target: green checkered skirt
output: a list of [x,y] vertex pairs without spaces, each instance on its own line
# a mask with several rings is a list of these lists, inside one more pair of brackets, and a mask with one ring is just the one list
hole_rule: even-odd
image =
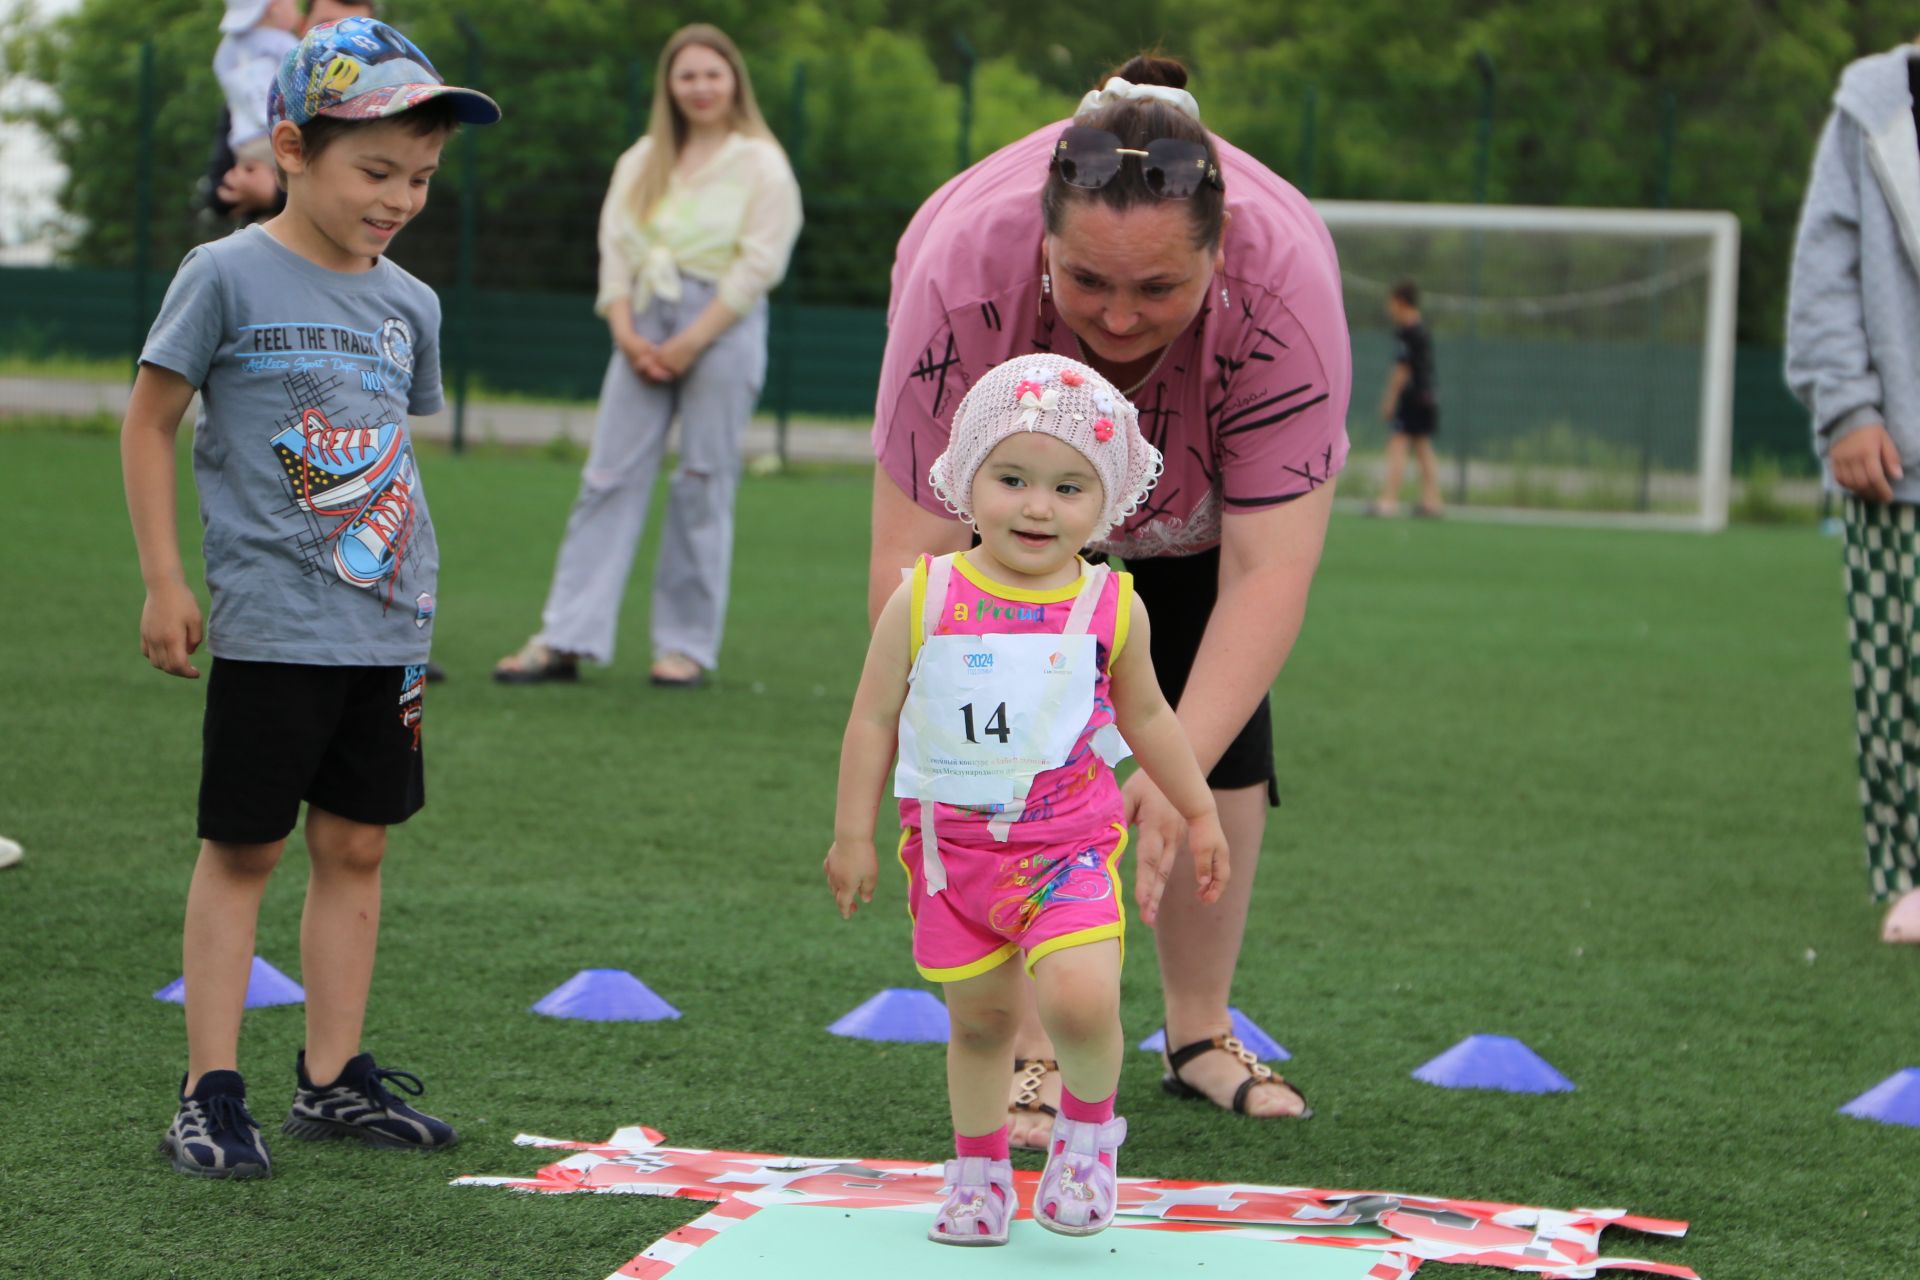
[[1883,900],[1914,888],[1920,881],[1920,655],[1920,542],[1914,505],[1869,503],[1850,496],[1845,500],[1845,567],[1862,809],[1870,887],[1875,898]]

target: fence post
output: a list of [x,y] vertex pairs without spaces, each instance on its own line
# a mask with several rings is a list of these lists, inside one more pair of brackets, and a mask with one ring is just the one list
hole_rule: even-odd
[[1303,195],[1311,196],[1314,182],[1314,171],[1317,149],[1317,86],[1310,82],[1304,89],[1302,104],[1302,125],[1295,171],[1296,175],[1295,185]]
[[[786,277],[772,302],[773,362],[771,380],[776,418],[776,452],[782,471],[789,465],[789,426],[793,397],[794,344],[796,329],[796,317],[793,299],[796,262],[790,261]],[[788,107],[788,154],[790,164],[804,196],[806,126],[805,103],[806,65],[796,62],[793,72]],[[797,242],[794,257],[801,251]]]
[[136,195],[134,220],[132,350],[136,368],[151,317],[149,312],[153,206],[153,169],[155,94],[154,45],[150,39],[140,45],[137,98],[139,123],[136,164]]
[[[1638,509],[1643,512],[1651,510],[1651,477],[1654,443],[1653,407],[1662,385],[1665,364],[1660,338],[1662,323],[1661,296],[1657,289],[1648,296],[1646,319],[1646,359],[1640,379],[1642,421],[1638,486]],[[1660,153],[1655,196],[1656,207],[1663,209],[1670,207],[1676,107],[1675,93],[1669,88],[1662,93]],[[1667,261],[1667,242],[1663,239],[1655,242],[1651,273],[1657,282],[1665,274]]]
[[970,138],[973,112],[974,86],[974,73],[977,60],[976,52],[963,33],[955,32],[954,43],[961,60],[959,115],[957,138],[956,171],[967,169],[971,162]]
[[[475,326],[474,279],[476,249],[478,184],[476,140],[477,129],[467,128],[461,134],[460,224],[456,268],[454,342],[451,350],[454,373],[454,410],[451,445],[456,455],[463,452]],[[468,46],[464,85],[477,89],[481,88],[482,43],[478,32],[464,14],[455,14],[455,22]]]
[[[1477,380],[1476,375],[1479,317],[1478,305],[1482,284],[1485,232],[1476,229],[1470,239],[1470,293],[1473,303],[1468,312],[1468,329],[1464,376],[1456,380],[1464,393],[1464,410],[1460,415],[1456,502],[1463,505],[1467,502],[1471,450],[1473,389]],[[1489,195],[1490,157],[1496,97],[1497,75],[1492,59],[1485,49],[1476,49],[1473,60],[1481,82],[1480,107],[1476,129],[1476,151],[1474,173],[1474,203],[1484,205]]]

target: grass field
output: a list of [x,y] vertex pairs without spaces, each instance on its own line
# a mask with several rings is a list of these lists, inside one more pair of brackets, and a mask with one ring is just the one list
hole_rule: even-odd
[[[948,1136],[937,1046],[874,1047],[825,1035],[825,1025],[881,987],[914,983],[898,876],[851,925],[837,920],[817,867],[830,833],[837,743],[862,652],[866,477],[843,472],[746,481],[732,623],[718,685],[689,695],[646,685],[645,590],[631,597],[621,662],[575,688],[500,689],[484,673],[534,625],[576,472],[539,456],[423,459],[444,555],[436,654],[453,676],[428,694],[429,808],[394,836],[368,1046],[429,1082],[425,1103],[464,1133],[457,1151],[429,1158],[280,1140],[271,1182],[223,1186],[173,1176],[154,1152],[184,1060],[180,1011],[149,996],[179,972],[179,926],[189,869],[201,690],[146,668],[136,645],[141,595],[109,437],[0,435],[0,830],[24,840],[29,861],[0,875],[0,1275],[70,1277],[602,1277],[697,1208],[629,1197],[532,1198],[445,1185],[456,1174],[530,1172],[542,1157],[510,1145],[516,1131],[589,1139],[641,1121],[690,1146],[938,1159]],[[1275,699],[1283,807],[1272,824],[1236,1002],[1284,1042],[1320,1114],[1308,1124],[1253,1124],[1160,1094],[1151,1057],[1131,1053],[1121,1088],[1129,1172],[1632,1208],[1696,1223],[1686,1243],[1612,1239],[1609,1252],[1684,1261],[1709,1278],[1913,1276],[1912,1195],[1920,1132],[1836,1117],[1835,1107],[1920,1056],[1920,955],[1878,945],[1858,856],[1837,544],[1805,530],[1743,530],[1707,537],[1337,519],[1305,632]],[[1408,1079],[1411,1068],[1474,1031],[1520,1036],[1579,1084],[1573,1095],[1523,1097],[1437,1090]],[[527,1005],[582,967],[628,967],[685,1012],[678,1023],[585,1025],[530,1016]],[[250,1012],[241,1051],[258,1115],[276,1131],[302,1029],[297,1007]],[[258,949],[296,977],[301,858],[296,845],[266,897]],[[1157,1026],[1153,952],[1137,931],[1124,1004],[1131,1039]]]

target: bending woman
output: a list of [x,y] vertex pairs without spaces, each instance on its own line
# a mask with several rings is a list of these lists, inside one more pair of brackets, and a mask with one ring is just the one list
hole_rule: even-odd
[[[926,201],[899,243],[876,420],[869,605],[875,615],[917,555],[965,549],[972,535],[940,501],[925,472],[944,447],[960,396],[988,369],[1023,352],[1050,351],[1088,362],[1132,399],[1167,468],[1149,503],[1095,547],[1123,557],[1155,619],[1151,659],[1215,792],[1235,871],[1218,905],[1201,903],[1183,849],[1172,869],[1156,930],[1169,1047],[1164,1086],[1252,1116],[1308,1115],[1305,1098],[1232,1037],[1228,1003],[1270,803],[1277,803],[1268,694],[1298,634],[1322,547],[1337,473],[1346,460],[1351,358],[1335,252],[1323,223],[1297,190],[1202,127],[1180,63],[1137,57],[1088,97],[1072,121],[1051,125],[969,167]],[[1018,1146],[1044,1144],[1061,1085],[1029,992],[1012,1080],[1011,1137]],[[1181,837],[1180,817],[1143,772],[1124,791],[1143,855]]]
[[766,374],[766,294],[780,282],[801,225],[800,197],[790,165],[757,108],[745,67],[734,44],[715,27],[697,23],[674,33],[661,54],[648,133],[618,160],[599,220],[600,284],[596,307],[608,320],[615,350],[605,376],[590,454],[561,547],[539,634],[495,667],[495,679],[512,684],[577,679],[579,658],[611,662],[620,607],[672,419],[681,420],[680,463],[673,479],[652,597],[653,682],[662,685],[695,686],[718,662],[727,603],[742,437]]

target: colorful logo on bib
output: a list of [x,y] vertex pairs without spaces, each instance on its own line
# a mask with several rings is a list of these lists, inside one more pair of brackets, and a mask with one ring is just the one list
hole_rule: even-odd
[[1066,663],[1065,654],[1056,651],[1048,658],[1048,670],[1056,672],[1063,670]]

